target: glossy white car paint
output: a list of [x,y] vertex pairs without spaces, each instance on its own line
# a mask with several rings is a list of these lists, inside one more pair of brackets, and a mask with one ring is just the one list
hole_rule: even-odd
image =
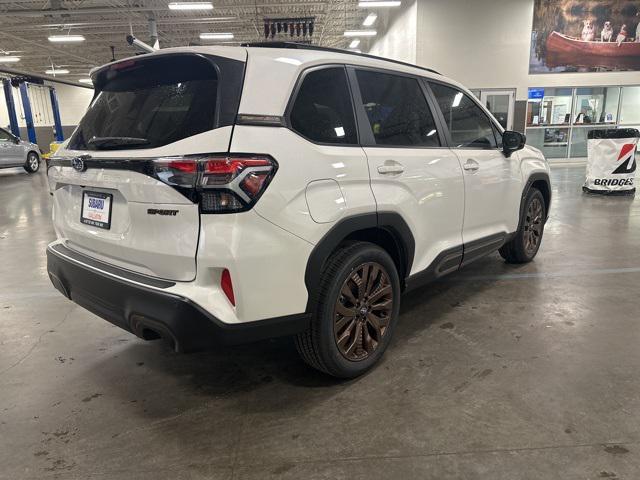
[[[59,243],[100,260],[150,276],[178,281],[166,291],[184,296],[226,324],[237,324],[305,312],[308,296],[304,276],[311,253],[326,234],[344,218],[379,212],[398,213],[409,227],[415,240],[415,255],[408,273],[422,272],[444,250],[497,233],[509,234],[517,230],[522,190],[531,173],[548,173],[549,166],[541,153],[529,146],[508,158],[499,150],[458,150],[446,148],[374,148],[314,144],[287,127],[238,125],[205,132],[159,148],[99,152],[100,158],[122,158],[139,159],[222,152],[241,152],[271,155],[278,163],[277,173],[252,210],[235,214],[198,214],[198,206],[159,180],[129,171],[93,169],[80,173],[67,166],[49,168],[50,189],[54,196],[54,222]],[[349,65],[375,67],[444,81],[469,94],[460,84],[425,70],[369,58],[324,51],[239,47],[187,47],[160,51],[149,55],[191,52],[213,54],[247,62],[238,114],[284,116],[298,78],[303,71],[317,65]],[[82,188],[114,193],[113,229],[108,232],[79,223]],[[222,270],[229,269],[237,303],[233,306],[219,288]],[[150,206],[179,210],[176,217],[147,216],[145,209]],[[64,144],[55,157],[71,158],[88,152],[68,150]],[[464,165],[473,160],[479,168],[465,171]]]

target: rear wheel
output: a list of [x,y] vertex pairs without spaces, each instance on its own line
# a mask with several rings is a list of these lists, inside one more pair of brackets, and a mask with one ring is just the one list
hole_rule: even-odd
[[328,261],[322,274],[316,298],[316,306],[310,329],[296,337],[296,346],[303,359],[313,367],[338,378],[351,378],[361,375],[369,369],[380,359],[388,345],[394,330],[398,315],[400,299],[400,285],[396,266],[387,252],[375,245],[363,242],[356,242],[339,249]]
[[532,261],[539,250],[543,235],[546,216],[546,211],[544,199],[540,191],[535,188],[531,188],[526,198],[525,203],[524,212],[520,227],[513,238],[499,250],[500,254],[508,263],[526,263]]
[[40,164],[40,160],[38,155],[34,152],[30,152],[27,157],[27,159],[24,165],[24,169],[29,173],[35,173],[39,170]]

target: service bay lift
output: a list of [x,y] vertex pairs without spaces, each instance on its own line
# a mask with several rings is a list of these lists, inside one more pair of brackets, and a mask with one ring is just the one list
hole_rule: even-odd
[[22,111],[29,141],[33,143],[37,143],[37,139],[32,106],[32,102],[29,95],[29,84],[43,88],[47,88],[49,92],[52,117],[53,117],[54,137],[57,142],[63,142],[64,136],[60,114],[59,105],[56,93],[55,87],[44,83],[43,79],[5,71],[0,71],[0,75],[4,77],[2,79],[4,94],[11,132],[18,137],[20,136],[20,128],[16,108],[16,103],[14,93],[14,87],[19,88],[19,94],[22,105]]

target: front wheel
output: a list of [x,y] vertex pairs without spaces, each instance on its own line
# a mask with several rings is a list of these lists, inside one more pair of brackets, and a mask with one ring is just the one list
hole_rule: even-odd
[[24,168],[29,174],[35,173],[39,170],[40,164],[40,160],[38,155],[34,152],[30,152],[27,157],[27,159],[25,163]]
[[312,367],[339,378],[354,378],[366,372],[381,358],[389,343],[397,321],[400,301],[400,284],[397,269],[389,254],[378,246],[364,242],[354,242],[341,248],[330,257],[322,273],[316,297],[316,306],[310,329],[296,337],[296,346],[302,358]]
[[535,188],[531,188],[527,195],[525,202],[523,218],[521,219],[520,226],[514,237],[499,250],[502,257],[509,263],[527,263],[533,260],[539,250],[543,235],[546,218],[546,210],[544,198],[539,190]]

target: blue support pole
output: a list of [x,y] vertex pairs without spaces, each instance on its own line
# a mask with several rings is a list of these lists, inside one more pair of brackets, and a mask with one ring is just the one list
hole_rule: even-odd
[[21,82],[19,85],[25,118],[27,130],[29,141],[33,143],[37,143],[36,134],[33,121],[33,117],[32,113],[31,106],[28,94],[27,84],[25,82]]
[[55,128],[55,137],[57,142],[62,142],[64,139],[60,114],[58,101],[56,92],[55,88],[51,87],[50,90],[50,94],[51,104],[53,113]]
[[11,84],[11,79],[4,79],[3,82],[4,93],[6,102],[10,125],[11,132],[17,137],[20,137],[19,125],[18,123],[13,94],[13,90]]

